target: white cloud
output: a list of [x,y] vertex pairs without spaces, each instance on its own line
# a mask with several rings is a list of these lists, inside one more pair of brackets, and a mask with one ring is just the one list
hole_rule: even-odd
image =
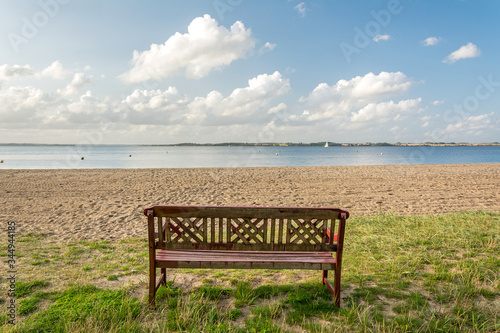
[[235,22],[229,30],[223,26],[219,26],[217,21],[206,14],[202,17],[195,18],[188,26],[188,33],[182,34],[178,32],[173,35],[163,45],[152,44],[150,49],[142,52],[134,51],[132,60],[134,67],[119,77],[127,83],[140,82],[152,79],[162,79],[178,73],[181,69],[185,69],[185,75],[190,78],[200,78],[209,74],[212,70],[227,66],[233,61],[245,57],[254,47],[256,42],[251,33],[251,29],[246,29],[243,23],[239,21]]
[[226,118],[231,117],[230,122],[236,122],[242,119],[249,119],[257,113],[266,114],[268,109],[268,105],[273,98],[287,93],[290,89],[290,84],[288,79],[283,79],[281,74],[277,71],[272,74],[262,74],[249,80],[247,87],[235,89],[228,97],[224,98],[220,92],[216,91],[210,92],[206,97],[197,97],[193,102],[189,104],[190,114],[190,119],[196,118],[203,118],[210,114],[216,117],[222,117]]
[[435,106],[443,104],[445,102],[442,100],[434,100],[436,101],[432,101],[431,104]]
[[64,88],[59,89],[57,94],[46,93],[41,89],[33,87],[10,87],[0,92],[0,127],[9,128],[10,124],[27,128],[64,129],[87,129],[98,124],[112,124],[116,128],[128,128],[134,130],[141,126],[181,126],[186,130],[186,126],[193,125],[202,131],[209,133],[212,126],[242,125],[252,129],[252,133],[257,133],[261,125],[269,123],[274,113],[287,109],[286,103],[272,103],[275,98],[286,93],[290,90],[289,80],[283,78],[278,71],[271,74],[263,74],[249,80],[246,87],[234,89],[227,97],[214,90],[204,97],[188,98],[174,87],[169,87],[165,90],[143,90],[137,89],[120,101],[114,102],[108,98],[100,99],[88,91],[81,95],[76,95],[81,89],[92,82],[91,78],[83,73],[76,73],[71,82]]
[[187,108],[188,98],[179,92],[177,88],[171,86],[164,90],[159,89],[155,90],[144,90],[136,89],[119,103],[114,109],[114,114],[122,121],[132,125],[137,125],[141,124],[148,125],[176,125],[181,123],[184,115],[188,112]]
[[383,41],[388,41],[390,39],[390,35],[384,34],[386,35],[377,34],[379,35],[377,35],[372,39],[376,42]]
[[[379,74],[369,73],[363,76],[358,76],[348,80],[341,79],[335,84],[331,86],[325,83],[320,84],[305,98],[299,100],[306,103],[306,109],[302,116],[309,121],[326,121],[335,119],[337,121],[361,121],[368,116],[368,112],[374,108],[376,115],[391,107],[391,102],[387,101],[388,104],[377,105],[386,98],[400,95],[408,91],[415,83],[402,72],[382,72]],[[396,108],[403,108],[405,104],[398,104]],[[358,115],[353,116],[353,113]]]
[[21,77],[32,76],[36,74],[36,71],[29,65],[19,66],[21,65],[16,65],[10,66],[6,64],[0,66],[0,79],[5,80],[5,81],[12,78]]
[[353,112],[351,118],[351,122],[363,122],[374,121],[382,123],[392,120],[399,120],[407,114],[418,112],[418,107],[421,102],[421,98],[416,99],[404,100],[397,103],[391,100],[392,101],[377,103],[370,103],[357,112]]
[[287,106],[285,103],[281,103],[276,106],[272,107],[268,110],[268,114],[273,114],[281,112],[281,111],[286,110]]
[[403,72],[382,72],[377,75],[371,72],[363,76],[357,76],[348,81],[346,80],[339,80],[336,85],[329,87],[327,84],[323,83],[317,86],[313,92],[313,93],[321,93],[325,92],[329,95],[343,95],[361,99],[368,98],[379,98],[396,93],[406,92],[414,84]]
[[267,42],[260,48],[259,53],[260,54],[262,54],[266,52],[274,50],[274,49],[276,46],[277,45],[269,42]]
[[[58,100],[58,111],[45,116],[45,119],[50,122],[51,126],[57,128],[69,128],[73,127],[80,128],[94,128],[98,124],[101,129],[108,126],[111,122],[120,120],[120,118],[112,112],[113,107],[112,103],[107,98],[103,100],[93,95],[92,91],[87,91],[77,99],[73,100],[63,98]],[[111,127],[114,127],[118,124],[114,123]]]
[[12,79],[26,77],[33,77],[39,79],[43,78],[62,79],[66,78],[71,73],[63,68],[62,64],[58,61],[54,61],[51,65],[39,72],[29,65],[16,65],[10,66],[6,64],[0,66],[0,80],[6,81]]
[[478,135],[482,134],[484,130],[491,129],[495,127],[493,123],[492,118],[494,115],[494,111],[488,114],[484,114],[476,116],[471,116],[461,119],[457,122],[447,126],[444,132],[447,134],[452,135],[461,133],[465,133],[469,135]]
[[422,122],[422,125],[420,125],[424,128],[429,126],[430,124],[430,120],[433,118],[430,116],[425,116],[421,118]]
[[472,43],[468,43],[452,53],[446,57],[443,61],[443,62],[448,63],[453,63],[461,59],[478,57],[482,54],[480,50],[476,45]]
[[89,90],[75,101],[70,100],[59,96],[47,93],[38,88],[30,86],[25,87],[12,87],[0,93],[0,104],[3,106],[0,111],[0,127],[9,128],[13,123],[22,127],[31,128],[62,129],[84,127],[88,124],[100,123],[106,117],[110,114],[110,104],[109,100],[102,101],[92,95]]
[[391,131],[391,132],[396,134],[401,132],[401,130],[399,126],[397,125],[394,126],[388,130]]
[[441,38],[435,37],[429,37],[422,41],[422,44],[425,46],[433,46],[438,44],[441,40]]
[[0,95],[0,99],[2,106],[3,110],[9,109],[12,111],[18,111],[25,108],[33,107],[41,103],[45,100],[45,95],[41,89],[30,86],[25,87],[10,87],[4,92]]
[[249,80],[247,87],[235,89],[226,97],[218,91],[212,91],[205,96],[189,98],[182,94],[174,87],[170,87],[166,90],[143,90],[137,89],[128,96],[114,108],[115,112],[120,115],[120,120],[130,124],[159,125],[184,125],[209,126],[256,123],[270,118],[272,113],[277,113],[287,108],[286,104],[281,103],[273,107],[269,106],[275,98],[286,93],[290,90],[290,84],[288,79],[284,79],[278,71],[271,74],[263,74]]
[[76,73],[73,78],[71,82],[63,89],[58,89],[58,93],[62,96],[64,97],[68,97],[76,94],[84,87],[92,84],[93,83],[92,76],[88,76],[83,73]]
[[88,91],[83,95],[81,95],[78,101],[71,103],[67,104],[67,109],[72,113],[83,113],[87,114],[96,113],[101,113],[105,111],[109,108],[109,104],[102,101],[93,95],[92,91]]
[[46,77],[56,79],[63,79],[67,77],[67,76],[71,74],[71,72],[64,69],[60,61],[54,61],[52,64],[40,72],[40,76],[42,77]]
[[142,90],[136,89],[131,95],[127,96],[124,102],[131,108],[136,111],[142,112],[144,111],[158,109],[172,109],[178,106],[179,104],[184,102],[183,98],[179,94],[177,88],[170,86],[167,90],[163,91],[158,89],[159,90]]
[[37,115],[50,101],[49,97],[40,89],[30,86],[25,87],[11,87],[0,93],[0,105],[3,105],[0,109],[0,123],[10,123],[14,122],[25,123],[32,123],[36,119]]
[[302,3],[297,4],[294,8],[299,14],[301,17],[305,17],[306,16],[307,8],[305,3],[304,2],[300,2]]

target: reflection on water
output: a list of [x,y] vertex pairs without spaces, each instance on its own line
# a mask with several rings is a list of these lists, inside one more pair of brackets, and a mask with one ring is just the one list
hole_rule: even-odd
[[369,165],[436,164],[475,163],[500,163],[500,146],[454,147],[431,147],[427,146],[411,147],[382,146],[358,147],[253,147],[189,147],[167,146],[0,146],[0,160],[5,160],[0,165],[0,169],[52,169],[135,168],[180,168],[213,167],[240,167],[301,166]]

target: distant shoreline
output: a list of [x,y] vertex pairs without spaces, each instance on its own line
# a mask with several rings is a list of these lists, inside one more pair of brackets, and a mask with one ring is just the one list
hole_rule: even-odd
[[[278,142],[260,143],[227,142],[223,143],[187,143],[165,144],[85,144],[57,144],[35,143],[0,143],[0,146],[192,146],[196,147],[205,146],[213,147],[222,146],[232,146],[267,147],[313,147],[324,146],[326,142],[305,143],[300,142],[298,143],[290,142],[282,143]],[[361,147],[378,146],[393,146],[397,147],[402,146],[410,147],[429,146],[461,146],[500,146],[500,142],[486,143],[471,143],[439,142],[413,143],[390,143],[384,142],[374,143],[370,142],[364,143],[346,143],[328,142],[328,147],[341,146],[357,146]]]

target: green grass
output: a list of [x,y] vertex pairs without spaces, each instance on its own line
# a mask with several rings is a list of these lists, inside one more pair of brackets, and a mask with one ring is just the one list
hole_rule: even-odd
[[17,298],[22,297],[28,295],[32,293],[36,290],[45,287],[49,285],[49,283],[45,281],[39,280],[34,280],[29,282],[19,281],[16,282],[16,286],[15,293]]
[[[73,242],[62,244],[51,241],[42,235],[28,234],[19,237],[16,250],[19,254],[16,293],[18,325],[7,324],[6,302],[10,300],[3,291],[0,318],[1,331],[12,332],[282,332],[296,331],[333,332],[500,332],[500,243],[500,213],[469,212],[432,216],[411,216],[381,215],[348,219],[342,273],[342,307],[335,307],[330,293],[320,282],[321,273],[317,271],[207,270],[169,270],[167,286],[157,290],[157,309],[151,310],[147,303],[147,242],[135,239],[111,242]],[[7,279],[0,279],[0,292],[8,288]]]
[[118,325],[123,332],[128,329],[137,331],[141,328],[135,320],[142,311],[142,306],[137,300],[127,297],[126,292],[122,290],[103,290],[91,285],[84,285],[70,287],[57,295],[54,302],[45,310],[38,312],[24,322],[20,327],[22,331],[26,330],[37,332],[47,331],[48,332],[56,332],[69,331],[70,327],[85,327],[93,330],[98,329],[104,331],[114,330]]

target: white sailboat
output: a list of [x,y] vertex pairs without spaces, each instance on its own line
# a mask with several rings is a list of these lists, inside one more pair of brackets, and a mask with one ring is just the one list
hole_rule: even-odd
[[328,144],[328,142],[325,142],[325,146],[323,147],[329,147]]

